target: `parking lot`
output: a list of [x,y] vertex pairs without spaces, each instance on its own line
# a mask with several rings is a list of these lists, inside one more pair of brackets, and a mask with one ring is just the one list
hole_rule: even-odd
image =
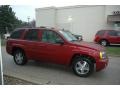
[[12,76],[26,80],[39,84],[66,84],[64,85],[72,84],[83,85],[81,84],[88,85],[92,85],[90,84],[99,85],[109,85],[113,84],[117,85],[120,84],[120,57],[109,57],[109,64],[107,68],[99,72],[95,72],[89,77],[85,78],[79,77],[73,74],[71,70],[68,68],[63,66],[51,64],[49,64],[38,62],[32,61],[28,62],[28,64],[24,66],[19,66],[14,63],[12,56],[8,55],[6,52],[5,47],[2,47],[2,54],[3,62],[4,74]]

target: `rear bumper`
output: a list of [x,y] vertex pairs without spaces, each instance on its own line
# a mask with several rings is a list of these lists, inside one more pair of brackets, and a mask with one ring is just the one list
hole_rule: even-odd
[[107,67],[108,63],[108,59],[103,59],[105,60],[98,60],[96,63],[96,71],[99,71]]
[[6,50],[8,54],[12,55],[12,50],[10,46],[6,46]]

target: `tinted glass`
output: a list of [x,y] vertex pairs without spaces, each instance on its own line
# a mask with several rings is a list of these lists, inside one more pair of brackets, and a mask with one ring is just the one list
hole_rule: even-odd
[[105,31],[98,31],[96,35],[100,35],[100,36],[104,35]]
[[38,39],[38,30],[37,30],[32,29],[28,30],[24,38],[24,39],[28,40],[37,41]]
[[109,31],[108,35],[109,34],[111,36],[117,36],[117,31]]
[[43,43],[44,42],[55,43],[58,41],[62,40],[60,36],[56,33],[55,32],[46,30],[47,31],[43,31],[42,38]]
[[66,31],[60,30],[59,32],[69,41],[77,41],[77,39],[70,31]]
[[120,36],[120,31],[119,32],[118,30],[117,35]]
[[19,31],[15,31],[11,34],[10,38],[15,39],[19,39],[21,36],[24,30],[17,30]]

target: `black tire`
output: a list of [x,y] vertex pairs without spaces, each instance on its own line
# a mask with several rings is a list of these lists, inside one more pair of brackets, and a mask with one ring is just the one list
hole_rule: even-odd
[[100,42],[100,45],[104,46],[108,46],[109,44],[110,43],[106,40],[100,40],[99,44]]
[[[23,51],[19,49],[15,50],[13,54],[14,62],[18,65],[25,65],[27,63],[27,59],[25,55],[24,51]],[[18,60],[16,55],[21,55],[22,56],[20,60],[20,57],[19,60]]]
[[[76,56],[73,60],[72,66],[73,72],[77,75],[81,77],[88,77],[90,74],[91,76],[91,74],[94,70],[94,63],[90,62],[92,61],[86,57],[80,56]],[[80,63],[83,62],[85,63],[86,61],[86,66],[85,67],[87,66],[86,73],[84,73],[82,73],[82,69],[78,70],[80,71],[78,73],[77,66],[77,65],[80,61]],[[80,69],[82,67],[81,65]],[[85,70],[84,68],[84,72],[85,72]],[[89,67],[89,70],[87,70],[88,69]]]

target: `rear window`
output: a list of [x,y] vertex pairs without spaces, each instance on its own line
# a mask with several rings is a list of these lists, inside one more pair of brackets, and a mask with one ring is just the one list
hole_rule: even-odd
[[100,36],[104,35],[105,31],[99,31],[95,34]]
[[29,29],[31,30],[28,30],[24,38],[24,39],[34,41],[40,40],[38,38],[38,30],[34,29]]
[[11,35],[10,38],[15,39],[19,39],[21,36],[24,30],[18,30],[14,31]]

